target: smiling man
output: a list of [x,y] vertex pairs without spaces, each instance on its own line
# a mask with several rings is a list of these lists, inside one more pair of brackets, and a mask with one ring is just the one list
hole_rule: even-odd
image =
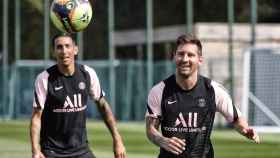
[[[175,49],[173,53],[173,59],[176,65],[176,70],[174,74],[154,86],[150,91],[147,101],[146,124],[146,132],[147,136],[151,142],[160,147],[160,153],[158,158],[214,158],[214,153],[210,138],[211,133],[216,111],[220,112],[229,122],[233,123],[238,131],[243,135],[257,143],[260,142],[259,137],[255,131],[249,127],[247,121],[243,118],[239,109],[234,106],[230,97],[222,86],[216,82],[199,74],[199,68],[203,61],[202,54],[202,46],[200,40],[192,35],[183,35],[177,38]],[[161,132],[159,132],[159,127],[161,127]]]
[[89,95],[95,102],[106,124],[112,135],[114,148],[115,158],[125,158],[125,148],[123,144],[122,139],[117,129],[115,119],[108,103],[105,99],[104,94],[99,82],[96,72],[90,67],[76,63],[75,58],[78,52],[78,47],[70,34],[59,34],[54,37],[53,40],[54,55],[57,61],[57,63],[44,71],[37,76],[35,83],[33,110],[30,127],[30,132],[33,158],[57,158],[61,157],[74,158],[94,158],[88,144],[86,126],[86,117],[87,99]]

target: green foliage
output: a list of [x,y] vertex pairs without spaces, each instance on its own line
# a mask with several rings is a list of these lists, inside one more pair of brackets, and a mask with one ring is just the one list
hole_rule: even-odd
[[37,0],[25,0],[32,5],[30,5],[30,6],[36,9],[39,13],[43,14],[43,1]]
[[[44,59],[44,17],[43,13],[44,9],[44,0],[21,0],[21,27],[21,59]],[[93,19],[89,26],[85,31],[84,38],[84,55],[85,59],[108,59],[108,1],[102,1],[90,0],[93,7]],[[145,29],[146,25],[146,3],[142,0],[124,0],[120,1],[115,1],[115,24],[114,26],[116,30],[137,29]],[[154,28],[173,25],[182,24],[186,24],[186,0],[179,0],[175,1],[169,0],[164,1],[160,0],[153,0],[153,24]],[[216,0],[215,2],[207,0],[201,0],[199,1],[193,1],[193,15],[194,23],[199,22],[227,22],[227,1],[223,0]],[[279,14],[280,16],[280,0],[264,0],[262,1],[258,1],[258,23],[268,22],[275,23],[280,21]],[[238,0],[234,0],[234,8],[235,22],[250,22],[250,1]],[[9,61],[10,63],[14,61],[14,28],[14,1],[9,1]],[[54,28],[52,24],[50,24],[50,35],[51,37],[59,31]],[[123,48],[131,54],[137,51],[133,47],[132,51],[125,47]],[[118,48],[115,53],[118,54],[123,55],[123,51]],[[2,21],[0,21],[0,30],[2,30]],[[161,52],[156,47],[155,48],[155,52]],[[0,3],[0,8],[2,8],[3,3]],[[49,0],[50,5],[53,0]]]

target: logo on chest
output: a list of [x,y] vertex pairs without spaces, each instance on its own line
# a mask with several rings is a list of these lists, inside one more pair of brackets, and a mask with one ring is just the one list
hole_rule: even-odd
[[182,127],[197,127],[198,113],[196,112],[189,112],[187,116],[187,118],[186,120],[181,112],[180,112],[176,119],[175,124],[176,127],[180,125],[182,125]]
[[60,91],[59,90],[63,89],[63,86],[56,86],[58,87],[54,87],[55,92],[56,91]]
[[197,101],[198,108],[199,107],[201,107],[202,108],[206,106],[206,100],[203,98],[199,98]]
[[168,100],[167,103],[169,105],[173,104],[177,102],[176,100]]
[[67,95],[65,98],[65,100],[62,108],[59,108],[53,109],[53,112],[59,112],[57,113],[66,112],[76,112],[85,110],[87,106],[85,104],[83,107],[82,100],[82,94],[78,93],[79,94],[74,94],[72,98],[74,99],[70,100],[72,99]]
[[64,103],[64,107],[62,108],[71,108],[78,107],[82,107],[82,101],[81,97],[82,98],[80,93],[76,94],[73,95],[74,101],[75,102],[72,102],[69,96],[66,96],[65,102]]
[[206,126],[200,126],[198,121],[200,116],[199,117],[199,113],[195,112],[191,112],[185,113],[180,112],[177,116],[176,120],[174,125],[170,126],[163,126],[163,130],[170,132],[172,132],[172,134],[179,132],[180,133],[199,133],[207,130]]
[[78,86],[80,90],[84,90],[86,88],[86,84],[84,82],[80,82],[78,85]]

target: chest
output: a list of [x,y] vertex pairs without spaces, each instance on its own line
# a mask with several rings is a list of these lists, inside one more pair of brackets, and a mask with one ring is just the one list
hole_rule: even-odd
[[[168,123],[174,124],[179,117],[180,119],[178,120],[186,120],[187,125],[189,121],[190,127],[195,126],[201,125],[209,119],[210,119],[215,115],[216,109],[215,96],[214,91],[212,88],[208,89],[205,87],[201,86],[198,91],[195,89],[191,91],[187,92],[174,89],[171,91],[165,91],[163,94],[163,98],[161,104],[163,122]],[[193,126],[193,120],[198,120],[196,121],[195,121]]]
[[204,93],[204,95],[195,96],[185,93],[174,93],[174,94],[167,96],[162,100],[162,110],[163,110],[169,113],[188,112],[195,112],[202,113],[206,111],[216,110],[215,107],[216,107],[214,98],[214,94],[210,94]]
[[69,77],[61,76],[55,77],[51,79],[48,85],[48,91],[47,100],[48,106],[55,107],[80,107],[84,105],[86,103],[89,90],[89,85],[90,85],[89,81],[86,76],[85,76],[81,74],[77,74],[74,76]]

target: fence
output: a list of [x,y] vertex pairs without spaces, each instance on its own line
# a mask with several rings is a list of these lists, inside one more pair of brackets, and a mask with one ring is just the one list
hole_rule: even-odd
[[[147,82],[146,73],[147,70],[146,65],[143,61],[129,60],[124,60],[117,61],[115,69],[116,73],[116,85],[115,89],[116,99],[116,103],[113,108],[117,118],[121,120],[143,120],[146,108],[147,86],[145,86]],[[0,115],[3,118],[19,118],[30,117],[32,109],[34,82],[37,74],[44,70],[47,66],[52,64],[52,62],[37,61],[17,61],[8,71],[8,84],[4,94],[2,94],[0,110]],[[109,85],[109,65],[108,61],[83,61],[82,63],[89,65],[95,69],[99,77],[102,87],[106,93],[106,97],[110,102],[110,95],[112,91]],[[154,63],[154,75],[155,77],[153,83],[155,83],[172,74],[173,70],[171,61],[163,61]],[[88,106],[88,116],[95,118],[99,117],[97,110],[94,106]],[[90,105],[94,104],[91,100]]]
[[[124,120],[142,120],[143,118],[146,104],[145,100],[148,90],[152,84],[169,75],[174,68],[170,61],[164,61],[153,62],[157,60],[162,60],[163,54],[169,53],[172,44],[178,35],[187,32],[193,32],[201,36],[196,30],[195,25],[198,21],[194,21],[194,8],[193,0],[177,1],[176,14],[186,18],[177,23],[183,24],[181,29],[163,26],[164,22],[160,22],[156,19],[159,18],[158,11],[153,9],[160,6],[161,2],[152,0],[138,1],[145,5],[136,5],[137,8],[127,7],[130,11],[128,16],[121,15],[118,5],[129,4],[131,1],[119,2],[112,0],[107,1],[99,1],[98,5],[94,6],[94,17],[96,22],[83,33],[78,34],[77,41],[81,51],[78,58],[82,60],[97,59],[92,52],[101,54],[107,57],[99,58],[104,61],[85,61],[91,66],[95,68],[99,76],[108,99],[113,104],[113,109],[119,119]],[[20,118],[30,115],[31,105],[33,93],[33,85],[36,74],[45,68],[45,62],[50,59],[49,51],[50,37],[55,31],[51,25],[49,19],[49,7],[52,0],[32,1],[40,12],[33,12],[29,5],[26,5],[27,1],[17,0],[12,1],[4,0],[1,2],[3,10],[2,23],[2,53],[0,57],[2,62],[0,78],[1,83],[0,113],[1,118]],[[231,91],[232,96],[234,93],[233,50],[233,41],[234,9],[235,5],[233,0],[227,0],[227,6],[223,6],[226,10],[224,22],[227,21],[227,40],[222,39],[230,47],[226,50],[228,60],[223,64],[228,66],[228,70],[223,69],[227,74],[222,78],[227,80],[228,87]],[[257,0],[251,0],[250,29],[252,33],[249,40],[253,46],[255,42],[255,25],[257,21]],[[123,50],[127,50],[133,47],[134,57],[140,54],[138,60],[119,60],[115,57],[122,56]],[[129,26],[131,27],[123,26],[123,18],[119,20],[123,16],[127,18],[132,16],[131,20],[141,21],[137,27]],[[37,59],[46,61],[36,61],[38,64],[22,62],[21,59]],[[98,117],[95,109],[90,107],[89,112],[89,117]],[[32,31],[36,36],[29,38]],[[136,29],[140,29],[140,36],[138,31],[132,31]],[[178,6],[182,7],[178,11]],[[40,21],[34,23],[36,19]],[[158,52],[163,52],[160,56]],[[82,54],[86,52],[89,54]]]

